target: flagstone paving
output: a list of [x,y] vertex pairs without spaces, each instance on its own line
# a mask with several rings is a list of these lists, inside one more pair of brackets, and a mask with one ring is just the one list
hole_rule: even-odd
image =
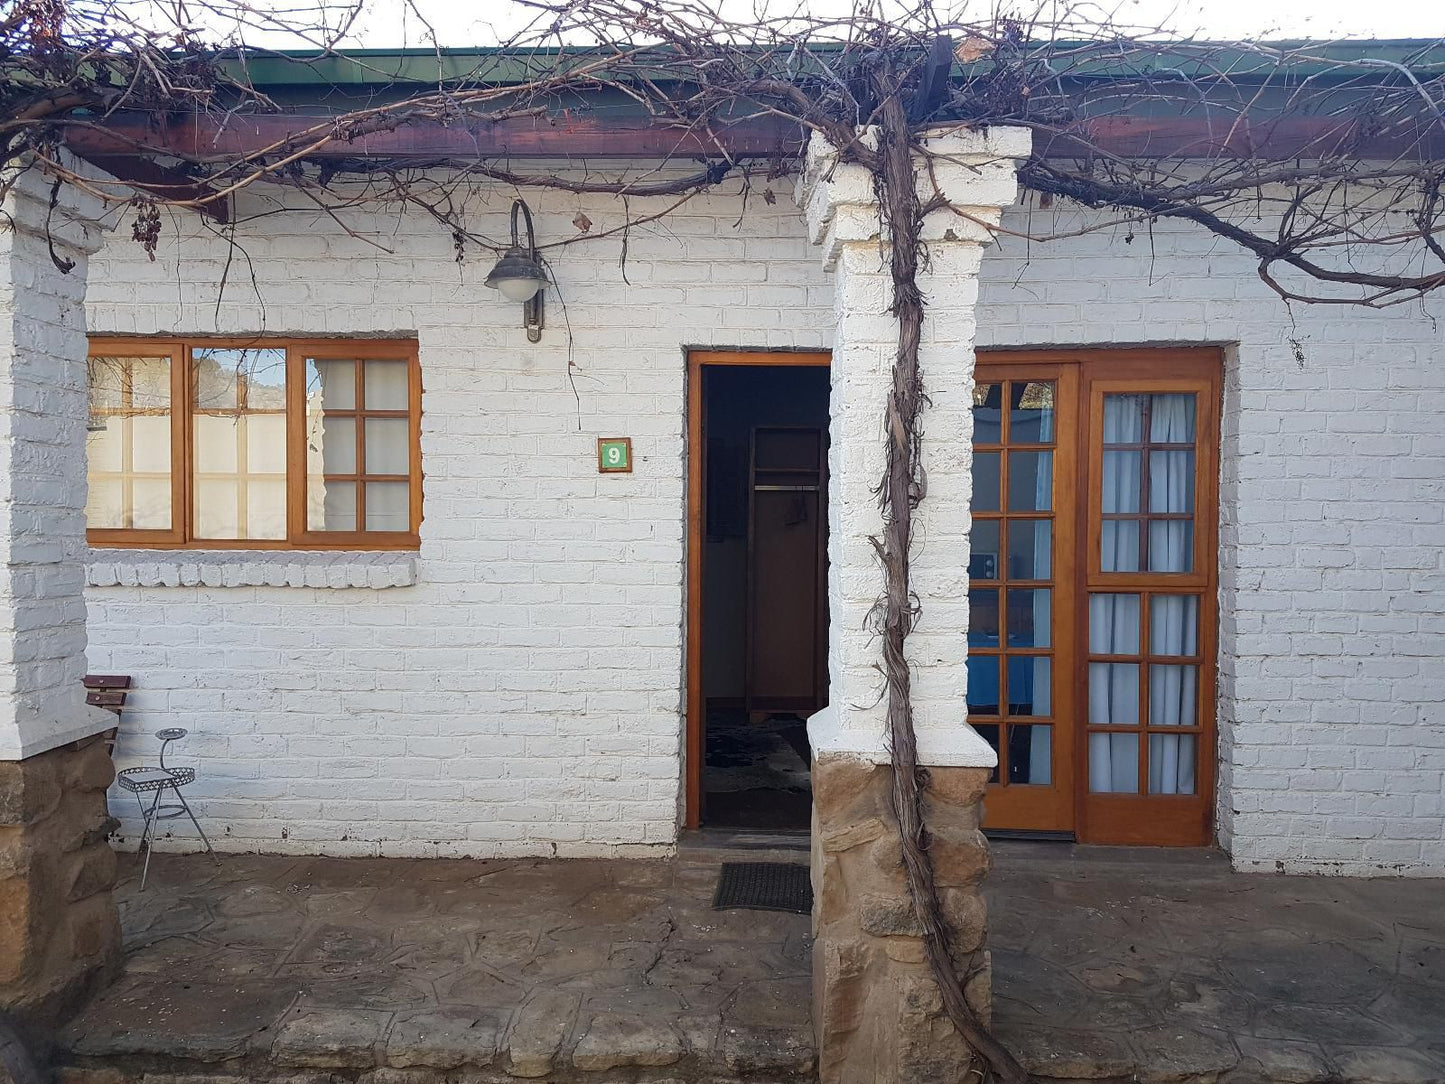
[[[807,917],[709,907],[723,852],[685,847],[677,860],[416,861],[225,856],[217,866],[198,856],[157,855],[147,892],[139,892],[131,858],[119,894],[128,953],[124,974],[64,1032],[60,1084],[352,1084],[477,1084],[524,1079],[637,1084],[690,1081],[792,1082],[813,1078]],[[997,842],[989,894],[996,1030],[1040,1082],[1151,1082],[1155,1084],[1438,1084],[1445,1081],[1445,881],[1239,875],[1217,854]],[[745,857],[804,861],[797,851]]]

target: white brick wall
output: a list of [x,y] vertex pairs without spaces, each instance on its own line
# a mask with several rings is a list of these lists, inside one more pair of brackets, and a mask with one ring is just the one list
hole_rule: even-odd
[[[159,725],[184,724],[203,775],[194,789],[225,848],[379,854],[591,853],[621,844],[667,845],[674,839],[679,789],[683,527],[683,346],[828,347],[833,290],[782,185],[775,204],[723,194],[693,199],[665,222],[632,230],[623,282],[620,235],[550,250],[569,318],[552,292],[544,342],[526,344],[517,310],[480,285],[490,261],[478,254],[458,268],[444,230],[410,215],[351,215],[347,223],[376,233],[387,254],[304,214],[243,222],[224,298],[215,306],[226,248],[191,218],[178,217],[154,265],[122,235],[92,262],[90,320],[96,332],[416,333],[422,352],[427,516],[414,587],[322,589],[260,586],[90,587],[91,667],[137,675],[121,758],[149,756]],[[1126,244],[1119,229],[1041,246],[1010,238],[983,259],[979,346],[1228,344],[1223,497],[1220,832],[1242,868],[1445,874],[1445,618],[1441,618],[1445,440],[1441,330],[1418,305],[1383,312],[1283,306],[1257,282],[1250,259],[1186,226],[1157,226]],[[600,198],[528,193],[544,243],[575,235],[570,219],[584,209],[596,233],[621,223],[620,205]],[[595,436],[632,435],[637,463],[634,475],[596,475]],[[469,224],[501,237],[511,194],[497,192]],[[1016,230],[1057,214],[1036,209],[1005,219]],[[568,379],[567,320],[574,334],[575,392]]]
[[[1042,246],[1009,237],[985,261],[979,320],[979,346],[1226,344],[1226,388],[1222,421],[1219,831],[1238,868],[1348,874],[1445,875],[1445,467],[1445,322],[1442,301],[1372,311],[1332,306],[1285,306],[1258,280],[1251,257],[1185,224],[1159,224],[1148,230],[1121,227]],[[1036,209],[1005,222],[1017,229],[1069,231],[1097,218],[1067,208],[1054,214]]]

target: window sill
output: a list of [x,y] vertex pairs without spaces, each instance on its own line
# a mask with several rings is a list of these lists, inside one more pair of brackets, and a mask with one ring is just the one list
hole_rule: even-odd
[[86,563],[88,587],[238,587],[259,586],[334,589],[363,588],[378,589],[410,586],[418,583],[418,562],[416,552],[378,551],[171,550],[111,549],[90,549]]

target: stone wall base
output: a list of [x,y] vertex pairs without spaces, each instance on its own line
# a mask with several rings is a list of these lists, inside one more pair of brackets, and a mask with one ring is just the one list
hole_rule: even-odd
[[107,808],[106,791],[115,774],[105,739],[96,735],[20,761],[0,761],[0,1007],[39,1031],[72,1010],[99,983],[113,976],[121,957],[121,932],[111,892],[116,879],[116,858],[106,838],[114,825]]
[[[813,764],[814,1022],[817,1035],[820,1084],[873,1084],[880,1081],[963,1080],[974,1056],[944,1014],[940,995],[924,958],[921,928],[915,918],[902,864],[896,822],[890,808],[891,768],[845,755],[822,754]],[[986,1023],[990,1012],[990,969],[985,943],[986,913],[979,886],[989,867],[988,845],[980,830],[981,802],[989,771],[982,768],[931,768],[926,791],[926,811],[941,902],[968,1002]]]

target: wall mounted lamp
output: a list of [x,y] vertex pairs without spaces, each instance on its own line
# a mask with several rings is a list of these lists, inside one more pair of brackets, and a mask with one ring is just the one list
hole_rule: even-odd
[[[486,285],[501,292],[506,299],[523,304],[523,322],[529,342],[539,342],[544,323],[543,290],[549,279],[538,258],[531,214],[524,200],[516,199],[511,208],[511,244],[487,276]],[[519,233],[519,212],[525,223],[525,245],[521,239]]]

